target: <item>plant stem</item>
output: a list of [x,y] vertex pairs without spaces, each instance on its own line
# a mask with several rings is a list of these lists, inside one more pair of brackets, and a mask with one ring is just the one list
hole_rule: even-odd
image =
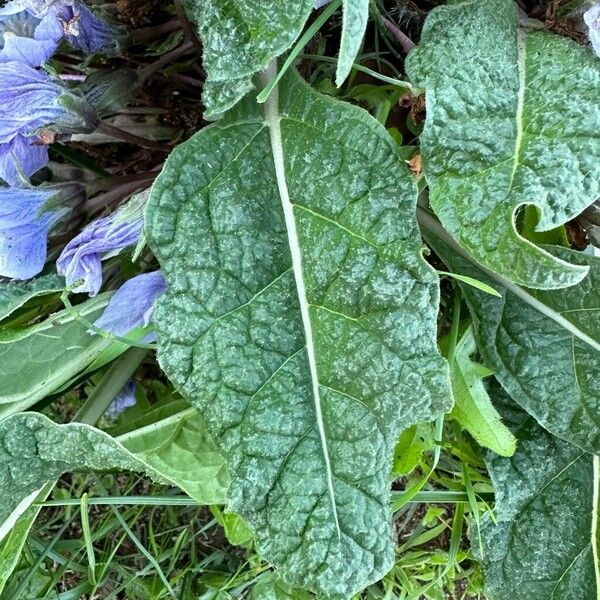
[[180,24],[178,19],[172,19],[169,21],[157,26],[139,28],[132,33],[131,38],[134,42],[139,43],[146,42],[163,34],[172,32],[179,28]]
[[197,36],[192,24],[188,18],[182,3],[181,0],[175,0],[175,6],[178,17],[188,38],[194,45],[199,52],[202,53],[203,49],[202,45],[200,41]]
[[399,43],[406,54],[413,50],[417,45],[405,34],[402,31],[398,26],[389,19],[385,17],[382,17],[382,20],[386,28]]
[[133,144],[138,145],[145,148],[161,150],[165,152],[169,152],[170,148],[164,144],[138,136],[109,124],[106,122],[100,122],[97,128],[97,132],[101,133],[114,139]]
[[94,425],[104,413],[147,355],[148,350],[144,348],[130,348],[112,364],[73,419],[76,422]]
[[142,82],[171,62],[186,54],[195,47],[192,42],[187,42],[167,53],[154,62],[141,69],[139,73],[140,82]]

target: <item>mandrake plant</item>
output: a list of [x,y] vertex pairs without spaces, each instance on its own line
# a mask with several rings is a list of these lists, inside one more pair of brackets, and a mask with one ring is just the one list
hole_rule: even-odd
[[[598,506],[600,476],[600,259],[594,253],[600,193],[600,60],[580,33],[564,36],[511,0],[469,0],[436,6],[418,2],[416,46],[380,1],[335,0],[315,8],[314,1],[188,0],[178,6],[168,42],[138,68],[119,65],[109,72],[93,57],[125,57],[146,40],[147,28],[131,34],[117,15],[75,0],[9,1],[0,11],[4,42],[0,56],[0,177],[0,379],[0,592],[8,582],[46,498],[65,472],[133,471],[176,488],[201,505],[222,505],[239,519],[261,558],[272,566],[277,576],[251,593],[257,598],[353,598],[386,576],[398,561],[392,511],[420,497],[438,461],[445,420],[467,431],[488,469],[495,496],[494,512],[476,516],[484,495],[468,484],[461,499],[475,507],[476,525],[469,529],[474,558],[483,565],[487,599],[594,600],[600,597]],[[122,121],[137,92],[171,63],[193,65],[201,49],[204,72],[178,76],[202,97],[203,117],[192,136]],[[132,379],[153,350],[174,392],[128,424],[126,410],[141,398]],[[107,144],[106,138],[123,149],[141,145],[152,167],[135,174],[96,165],[72,143]],[[598,6],[567,6],[561,21],[588,26],[592,43],[600,33]],[[92,382],[70,423],[57,423],[50,408]],[[388,31],[400,42],[388,58],[364,58],[374,38]],[[432,471],[391,484],[398,475],[408,476],[428,449],[435,455]],[[386,124],[393,106],[412,106],[404,132]],[[415,428],[435,421],[435,444],[422,446]],[[310,61],[335,67],[331,78],[311,77]],[[319,30],[329,24],[335,34],[319,46]],[[386,104],[369,111],[385,83]],[[120,413],[125,424],[118,433],[109,426]],[[370,87],[358,89],[357,74],[370,78]],[[417,459],[404,471],[396,466],[416,453]]]

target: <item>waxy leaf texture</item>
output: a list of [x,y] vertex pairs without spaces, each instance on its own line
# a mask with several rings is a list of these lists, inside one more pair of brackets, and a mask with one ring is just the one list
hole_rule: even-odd
[[585,266],[566,263],[521,237],[515,229],[515,215],[521,206],[534,203],[542,213],[537,228],[543,232],[569,221],[600,196],[600,63],[589,48],[547,31],[519,28],[516,3],[511,0],[475,0],[436,8],[428,16],[419,47],[408,56],[406,69],[414,84],[426,90],[427,117],[421,143],[426,178],[429,185],[431,205],[446,229],[478,262],[513,282],[533,288],[550,289],[575,285],[588,272]]
[[230,468],[229,508],[244,517],[254,529],[259,551],[291,583],[344,599],[384,575],[393,562],[389,483],[392,453],[399,431],[416,422],[431,419],[451,407],[447,368],[435,345],[438,280],[421,255],[421,242],[415,218],[416,186],[383,127],[362,110],[315,93],[294,74],[289,74],[261,110],[251,97],[216,124],[204,129],[174,151],[152,189],[146,216],[147,237],[169,285],[155,309],[159,363],[177,387],[203,415]]
[[483,561],[487,596],[494,600],[512,600],[524,598],[531,600],[597,600],[600,594],[600,576],[597,558],[600,539],[598,532],[598,502],[600,467],[599,459],[564,441],[553,436],[538,425],[533,418],[520,410],[495,386],[490,390],[495,400],[501,400],[503,415],[518,439],[516,454],[509,459],[489,454],[486,462],[495,489],[497,525],[487,516],[481,532],[483,543]]
[[493,286],[502,293],[502,298],[496,298],[461,283],[461,286],[473,318],[477,343],[485,364],[494,371],[496,377],[514,400],[550,432],[590,452],[600,453],[600,296],[597,291],[600,284],[600,258],[565,249],[547,247],[548,251],[571,263],[589,267],[589,275],[578,285],[562,290],[530,290],[496,278],[476,267],[457,252],[438,241],[430,240],[433,247],[450,268],[458,273],[474,277]]

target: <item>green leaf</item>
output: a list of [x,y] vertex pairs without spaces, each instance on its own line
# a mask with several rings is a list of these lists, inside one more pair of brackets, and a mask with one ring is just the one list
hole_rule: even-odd
[[159,482],[176,485],[198,502],[206,504],[223,501],[229,481],[225,465],[208,433],[200,416],[191,408],[154,424],[115,439],[104,432],[84,424],[57,425],[39,413],[25,413],[14,415],[0,421],[0,542],[6,536],[35,500],[44,485],[57,479],[65,473],[75,471],[131,470],[144,473]]
[[217,124],[204,129],[173,152],[153,188],[146,215],[147,236],[169,285],[157,304],[155,318],[159,341],[158,358],[167,375],[205,418],[230,467],[229,509],[245,518],[254,529],[260,554],[277,566],[286,580],[316,591],[346,597],[386,573],[393,561],[389,482],[392,452],[399,432],[415,422],[432,419],[451,406],[447,368],[435,345],[438,279],[423,259],[415,217],[416,186],[384,128],[364,111],[317,94],[292,73],[266,102],[264,115],[251,97]]
[[[203,101],[206,108],[205,118],[216,119],[237,104],[254,86],[254,76],[267,68],[271,61],[286,52],[299,37],[314,6],[314,0],[300,0],[284,4],[270,0],[238,0],[234,3],[229,0],[185,0],[186,7],[192,19],[197,22],[203,43],[203,61],[207,76],[203,90]],[[340,52],[335,83],[340,86],[349,74],[362,43],[368,20],[369,0],[343,0],[344,11]]]
[[[600,574],[598,570],[598,504],[600,460],[572,445],[553,436],[540,427],[534,419],[521,411],[504,396],[506,408],[501,412],[518,439],[517,451],[511,459],[488,455],[487,464],[496,494],[496,525],[486,515],[481,532],[483,543],[483,558],[487,597],[497,600],[510,600],[525,598],[532,600],[597,600],[600,593]],[[498,389],[493,398],[504,395]]]
[[277,574],[273,573],[267,577],[260,580],[252,589],[252,600],[310,600],[314,597],[301,589],[291,586],[281,579]]
[[502,422],[500,416],[492,404],[484,386],[483,378],[491,375],[491,371],[471,360],[471,355],[476,352],[476,344],[472,329],[468,328],[457,345],[454,355],[454,359],[450,366],[450,373],[455,404],[450,416],[456,419],[463,428],[467,430],[480,445],[502,456],[510,456],[514,453],[516,441],[513,435]]
[[[30,506],[18,519],[8,534],[0,543],[0,597],[9,579],[19,564],[22,552],[32,527],[40,511],[39,507]],[[44,490],[40,493],[37,499],[44,501],[51,490],[51,486],[46,486]]]
[[431,423],[421,423],[410,427],[401,434],[395,447],[392,474],[394,478],[410,474],[419,463],[424,452],[435,448],[435,435],[433,427]]
[[477,261],[511,281],[533,288],[549,289],[570,286],[580,281],[587,272],[586,266],[569,264],[520,237],[515,228],[516,212],[524,205],[536,205],[541,213],[537,231],[548,231],[570,220],[600,196],[600,63],[588,48],[543,30],[523,30],[517,27],[517,4],[511,0],[476,0],[435,8],[428,17],[419,47],[408,56],[407,71],[413,82],[427,91],[427,121],[420,141],[431,204],[446,229]]
[[121,436],[117,440],[139,459],[169,479],[195,500],[202,504],[224,503],[229,482],[229,478],[224,460],[208,432],[201,416],[193,409],[188,409]]
[[237,514],[229,512],[223,512],[219,506],[214,505],[210,507],[212,513],[219,525],[223,527],[226,538],[230,544],[247,547],[251,547],[254,536],[252,531],[246,522]]
[[336,75],[336,86],[341,86],[350,73],[354,62],[360,49],[367,25],[369,13],[369,0],[343,0],[343,23],[340,50]]
[[206,108],[205,118],[217,118],[236,104],[253,88],[253,76],[266,68],[271,61],[285,52],[299,36],[314,5],[314,0],[298,0],[283,4],[270,0],[258,2],[250,0],[186,0],[186,6],[191,17],[198,25],[203,44],[203,61],[207,76],[203,90],[203,101]]
[[[102,337],[88,334],[86,325],[76,320],[64,310],[52,316],[40,323],[22,330],[4,330],[0,344],[0,419],[7,415],[24,410],[57,390],[64,384],[83,372],[94,360],[115,343]],[[93,320],[100,315],[107,303],[107,297],[103,295],[88,301],[77,307],[80,313],[88,319]],[[121,354],[128,346],[119,343]]]
[[494,298],[465,285],[461,286],[472,315],[477,343],[485,364],[494,371],[496,377],[514,400],[550,432],[591,452],[600,452],[600,297],[597,291],[600,286],[600,259],[571,250],[546,247],[564,260],[591,268],[588,277],[578,285],[564,290],[540,291],[520,287],[488,272],[480,270],[453,248],[428,237],[433,249],[452,270],[475,277],[491,284],[503,293],[501,299]]
[[0,320],[3,320],[23,305],[32,298],[49,294],[54,292],[58,292],[64,290],[64,279],[53,273],[49,273],[27,281],[11,281],[0,283]]

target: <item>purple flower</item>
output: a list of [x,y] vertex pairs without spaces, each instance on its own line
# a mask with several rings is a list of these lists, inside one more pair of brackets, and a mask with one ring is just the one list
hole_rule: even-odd
[[44,127],[63,132],[77,132],[92,129],[98,121],[91,107],[83,97],[69,90],[59,83],[51,79],[44,71],[38,70],[17,62],[13,61],[0,64],[0,105],[3,109],[3,117],[0,121],[0,144],[8,143],[18,134],[32,136]]
[[0,62],[7,62],[16,61],[34,67],[38,67],[47,61],[55,53],[60,37],[56,38],[54,32],[48,31],[46,19],[40,20],[26,12],[21,12],[0,21],[0,32],[2,36],[0,43]]
[[56,2],[52,7],[50,12],[54,12],[55,17],[60,23],[67,41],[75,48],[87,53],[100,52],[112,53],[116,51],[118,46],[117,39],[120,34],[119,30],[99,17],[82,2],[71,2],[64,0]]
[[[0,10],[0,16],[13,15],[25,12],[41,20],[40,30],[45,39],[52,39],[57,42],[64,37],[75,48],[89,53],[94,52],[112,52],[118,49],[118,39],[121,34],[120,28],[109,23],[95,14],[85,3],[78,0],[13,0]],[[42,39],[38,35],[35,39]]]
[[584,21],[588,27],[590,40],[596,54],[600,57],[600,2],[594,5],[584,13]]
[[48,233],[57,223],[72,210],[68,203],[62,203],[65,198],[71,200],[78,196],[80,191],[78,186],[65,186],[61,188],[42,187],[29,189],[23,188],[0,188],[0,276],[23,280],[31,278],[43,270],[46,258]]
[[37,137],[26,137],[19,134],[6,144],[0,144],[0,179],[2,179],[11,186],[20,186],[23,182],[23,177],[28,178],[45,166],[49,162],[47,145],[42,145]]
[[[139,275],[129,280],[120,287],[112,297],[102,316],[95,322],[96,326],[117,336],[123,336],[140,327],[147,326],[151,320],[155,302],[159,295],[165,291],[166,283],[160,270]],[[156,337],[154,332],[145,337],[144,341],[153,341]]]
[[96,296],[102,286],[102,267],[101,262],[103,254],[121,249],[136,244],[140,237],[143,226],[143,221],[141,217],[130,221],[118,218],[119,212],[108,217],[102,218],[91,223],[78,235],[68,243],[57,260],[57,269],[59,274],[65,276],[68,287],[83,279],[82,284],[72,290],[75,292],[88,292],[90,296]]
[[129,380],[121,390],[107,409],[106,413],[110,418],[115,418],[127,409],[135,405],[136,401],[136,386],[135,381]]

